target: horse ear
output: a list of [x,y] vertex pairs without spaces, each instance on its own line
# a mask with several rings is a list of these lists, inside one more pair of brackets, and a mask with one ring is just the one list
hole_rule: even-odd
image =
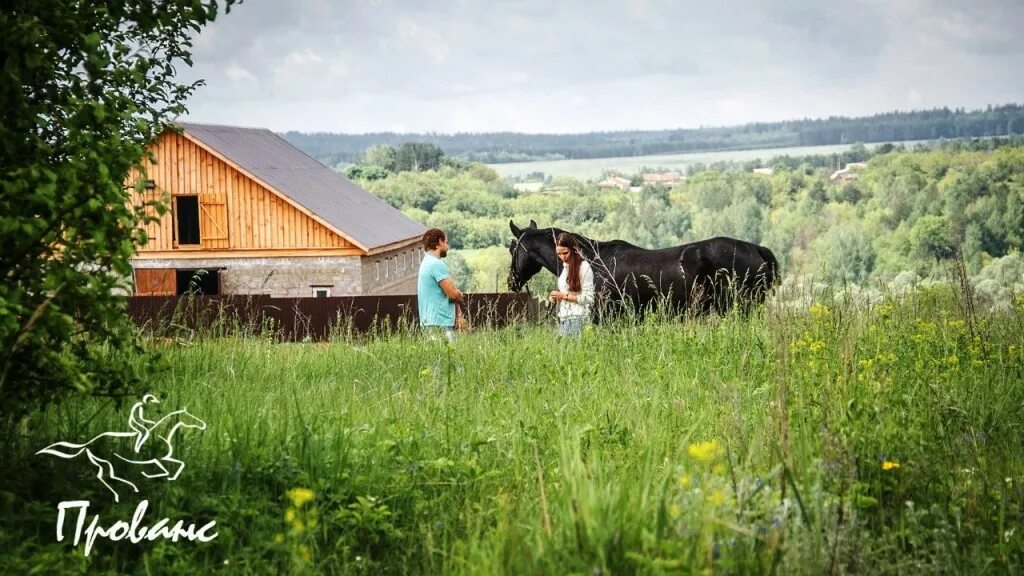
[[535,229],[539,228],[538,227],[537,223],[533,220],[531,218],[529,228]]
[[509,223],[510,229],[511,231],[514,236],[518,238],[521,234],[521,230],[518,226],[517,227],[511,219]]

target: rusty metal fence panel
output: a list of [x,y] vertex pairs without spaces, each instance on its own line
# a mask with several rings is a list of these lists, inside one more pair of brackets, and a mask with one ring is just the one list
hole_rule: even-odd
[[[222,295],[218,296],[192,296],[136,296],[128,298],[127,313],[144,332],[160,337],[204,334],[214,336],[241,336],[256,335],[269,336],[282,341],[322,340],[373,333],[392,333],[418,327],[417,299],[414,295],[379,296],[276,298],[265,296]],[[524,293],[482,293],[466,295],[466,316],[473,327],[501,327],[512,323],[536,321],[538,313],[537,303]]]

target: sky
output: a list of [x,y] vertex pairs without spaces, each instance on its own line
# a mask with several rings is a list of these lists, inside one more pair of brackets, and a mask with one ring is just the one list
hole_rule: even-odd
[[195,39],[192,68],[179,67],[179,79],[206,81],[189,102],[189,121],[310,132],[484,132],[569,133],[641,129],[656,130],[834,116],[859,116],[889,111],[942,107],[975,109],[991,104],[1024,103],[1024,0],[851,0],[844,2],[789,0],[734,1],[416,0],[248,0],[206,28]]

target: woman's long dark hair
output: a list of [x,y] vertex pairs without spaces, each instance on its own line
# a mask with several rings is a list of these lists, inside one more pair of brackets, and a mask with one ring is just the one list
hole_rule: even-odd
[[563,247],[569,249],[569,257],[566,264],[568,268],[567,281],[569,291],[574,292],[580,292],[582,289],[582,281],[580,275],[580,271],[582,260],[578,243],[575,237],[569,233],[563,232],[556,237],[555,247]]

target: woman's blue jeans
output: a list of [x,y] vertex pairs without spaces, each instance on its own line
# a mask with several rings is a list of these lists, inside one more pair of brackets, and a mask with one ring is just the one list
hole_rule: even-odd
[[559,336],[566,337],[580,337],[583,325],[583,318],[578,316],[567,317],[559,318],[558,322]]

